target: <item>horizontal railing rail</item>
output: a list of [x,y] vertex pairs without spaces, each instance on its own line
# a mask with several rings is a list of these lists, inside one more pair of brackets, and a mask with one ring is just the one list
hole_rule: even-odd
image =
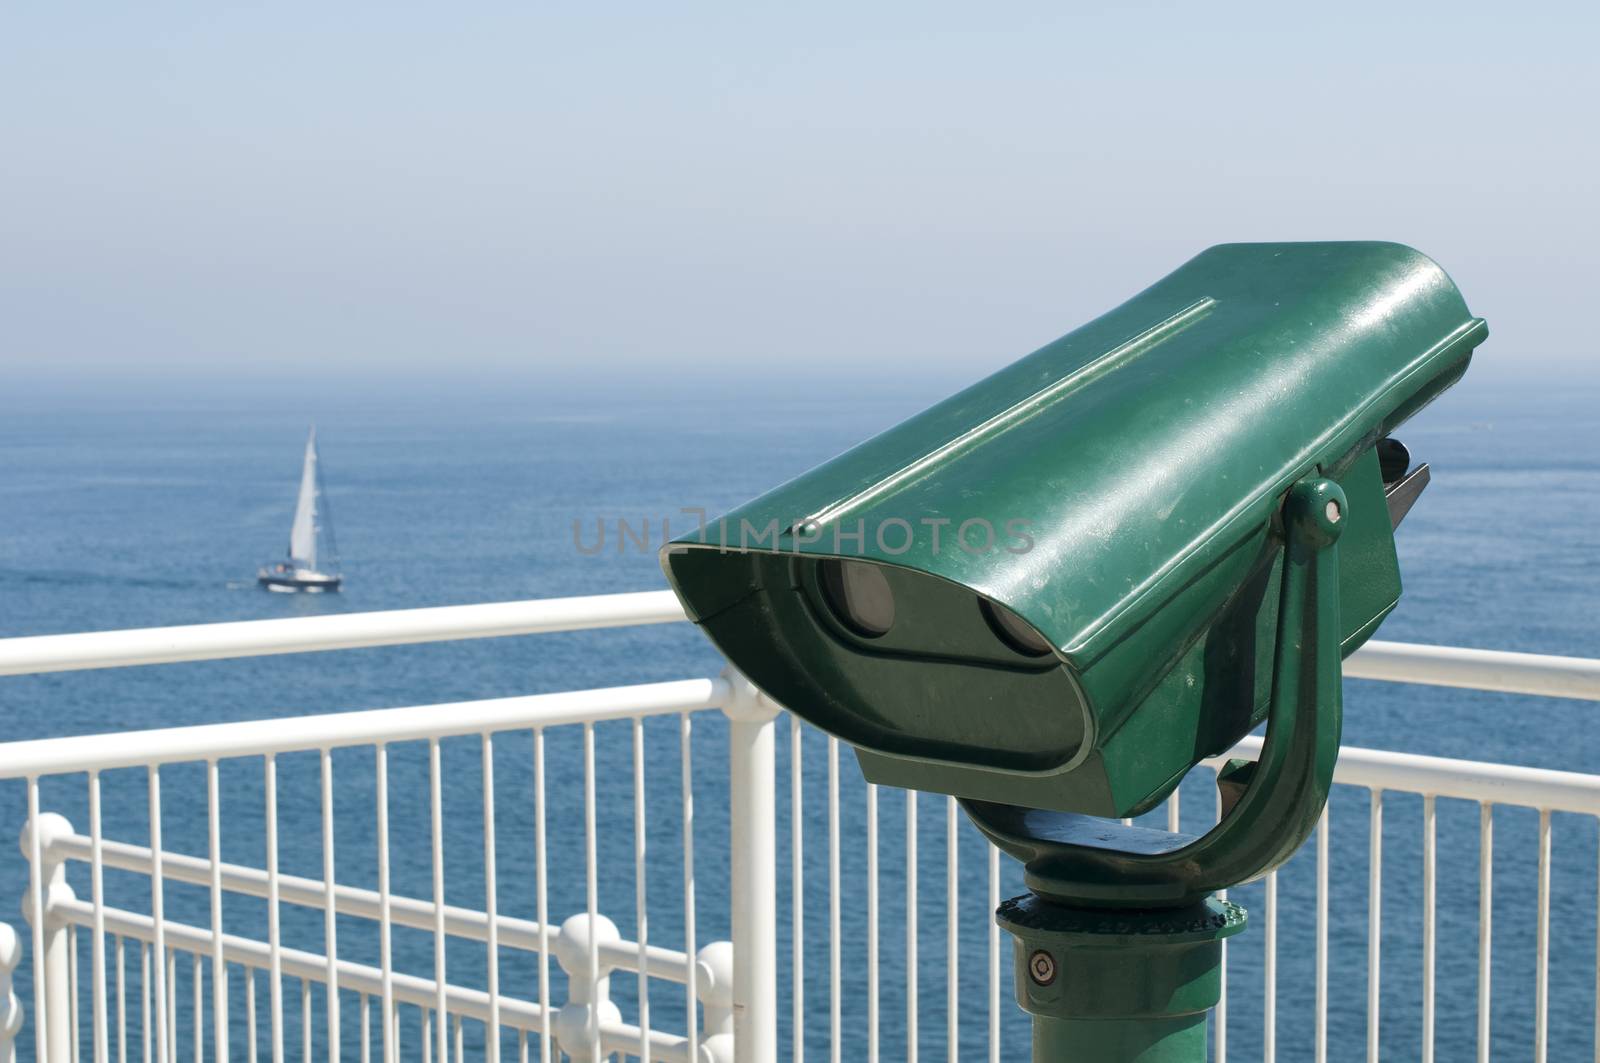
[[732,694],[730,684],[723,676],[606,688],[298,717],[290,724],[276,719],[33,740],[0,745],[0,779],[254,756],[498,733],[502,731],[641,718],[726,707]]
[[[309,617],[22,637],[0,639],[0,676],[361,648],[681,622],[687,620],[680,603],[669,590]],[[1371,640],[1344,662],[1345,677],[1600,701],[1600,660],[1480,649],[1411,644]]]
[[1344,677],[1547,697],[1600,701],[1600,659],[1392,642],[1373,640],[1363,646],[1343,662]]
[[488,638],[679,622],[686,620],[680,604],[669,590],[293,618],[7,638],[0,640],[0,675],[27,674]]
[[[1388,790],[1558,812],[1569,812],[1600,817],[1600,775],[1525,767],[1344,746],[1340,750],[1334,773],[1334,782],[1371,789]],[[1264,740],[1249,736],[1228,753],[1205,761],[1213,769],[1221,767],[1229,758],[1256,759]]]

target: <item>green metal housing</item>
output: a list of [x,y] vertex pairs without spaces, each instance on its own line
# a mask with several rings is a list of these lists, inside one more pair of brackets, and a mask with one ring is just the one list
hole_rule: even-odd
[[[1337,481],[1349,502],[1338,550],[1341,649],[1347,654],[1367,638],[1397,602],[1401,584],[1375,444],[1460,376],[1486,331],[1439,265],[1396,243],[1229,244],[1211,248],[1124,304],[986,379],[663,549],[662,565],[692,619],[759,687],[809,721],[852,744],[869,781],[1035,808],[1124,817],[1154,806],[1198,759],[1225,750],[1262,720],[1269,700],[1284,544],[1279,513],[1291,485],[1312,475]],[[893,623],[865,631],[830,605],[828,562],[840,558],[877,566],[893,599]],[[1033,653],[1017,629],[1043,638],[1051,652]]]

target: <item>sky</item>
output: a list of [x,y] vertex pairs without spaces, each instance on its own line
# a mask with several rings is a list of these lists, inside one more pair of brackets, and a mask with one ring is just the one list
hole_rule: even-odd
[[1589,311],[1600,279],[1600,139],[1593,135],[1600,77],[1592,52],[1600,11],[1593,3],[1354,3],[1332,5],[1077,3],[537,4],[7,5],[0,33],[0,371],[25,379],[579,376],[848,379],[923,373],[976,379],[1126,299],[1210,244],[1236,240],[1388,238],[1422,248],[1449,271],[1493,332],[1474,372],[1492,377],[1595,376]]

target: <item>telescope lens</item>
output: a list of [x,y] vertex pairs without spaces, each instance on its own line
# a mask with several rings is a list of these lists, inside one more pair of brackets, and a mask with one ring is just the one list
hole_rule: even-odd
[[1053,647],[1033,627],[1009,610],[984,599],[980,599],[980,609],[1000,640],[1018,652],[1030,657],[1041,657],[1053,653]]
[[858,635],[874,639],[883,635],[893,626],[895,616],[895,600],[888,582],[880,566],[868,562],[834,559],[820,561],[820,580],[828,606],[839,620]]

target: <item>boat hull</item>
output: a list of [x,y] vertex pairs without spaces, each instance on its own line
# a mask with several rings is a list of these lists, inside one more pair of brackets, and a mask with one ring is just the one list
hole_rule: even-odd
[[280,593],[315,593],[336,592],[340,590],[342,578],[337,576],[303,576],[291,574],[261,573],[258,577],[259,584],[267,590]]

